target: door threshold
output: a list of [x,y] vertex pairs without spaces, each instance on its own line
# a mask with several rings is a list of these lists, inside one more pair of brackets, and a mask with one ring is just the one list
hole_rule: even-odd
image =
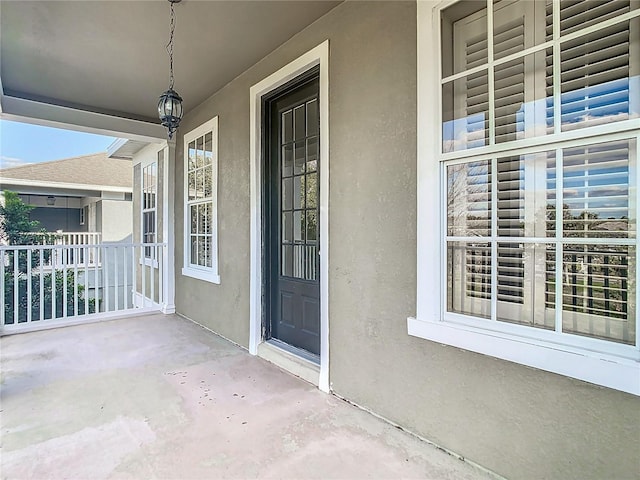
[[316,386],[319,386],[319,376],[320,372],[319,357],[275,339],[270,339],[258,345],[258,355],[262,358]]

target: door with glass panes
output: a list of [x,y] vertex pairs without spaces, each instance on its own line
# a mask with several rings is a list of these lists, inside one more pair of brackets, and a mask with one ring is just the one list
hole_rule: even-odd
[[266,160],[264,184],[265,215],[263,220],[265,253],[264,257],[265,307],[265,338],[282,342],[316,356],[320,354],[320,337],[319,218],[319,113],[318,105],[319,87],[318,70],[314,69],[286,86],[265,102],[265,156]]

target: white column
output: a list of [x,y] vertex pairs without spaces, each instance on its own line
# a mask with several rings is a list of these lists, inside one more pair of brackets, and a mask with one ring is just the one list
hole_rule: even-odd
[[[167,143],[169,144],[165,148],[163,171],[163,206],[162,204],[163,226],[162,237],[166,247],[162,247],[162,255],[163,269],[162,284],[163,294],[162,313],[167,314],[175,313],[175,224],[174,219],[175,205],[175,173],[176,159],[175,138]],[[169,175],[170,169],[174,175]]]

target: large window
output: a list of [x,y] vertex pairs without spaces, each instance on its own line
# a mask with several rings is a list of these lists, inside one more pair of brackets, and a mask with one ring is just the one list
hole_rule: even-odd
[[[637,249],[638,245],[637,199],[640,132],[640,2],[631,0],[591,1],[463,0],[438,10],[441,102],[440,142],[437,155],[441,173],[441,222],[442,322],[464,326],[477,334],[496,332],[501,339],[527,338],[527,342],[539,345],[562,345],[575,351],[600,352],[636,362],[635,374],[639,377]],[[597,382],[589,376],[559,367],[553,370]],[[638,378],[627,383],[640,391]]]
[[185,206],[185,253],[183,274],[201,279],[219,283],[217,257],[217,116],[210,121],[185,136],[184,144]]

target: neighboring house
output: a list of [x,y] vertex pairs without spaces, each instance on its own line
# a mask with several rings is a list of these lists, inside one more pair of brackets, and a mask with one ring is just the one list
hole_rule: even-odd
[[[636,1],[486,1],[359,2],[184,2],[178,5],[177,89],[185,99],[186,113],[176,137],[168,143],[153,117],[156,97],[164,88],[155,66],[165,61],[142,38],[154,38],[161,47],[165,1],[127,10],[115,2],[3,2],[2,116],[61,123],[130,138],[116,149],[128,149],[134,166],[134,240],[163,241],[163,258],[148,257],[143,265],[163,270],[171,282],[162,310],[179,313],[320,386],[507,478],[637,478],[639,470],[640,384],[638,217],[640,114],[640,3]],[[101,38],[123,15],[137,28]],[[47,82],[25,82],[38,74],[27,65],[48,66]],[[32,98],[57,98],[58,106],[36,102]],[[88,46],[76,40],[85,35],[94,39]]]
[[[25,203],[35,207],[30,213],[30,219],[38,221],[43,229],[56,235],[43,236],[43,242],[59,245],[86,245],[86,250],[54,250],[48,267],[69,268],[75,263],[81,268],[77,282],[85,287],[88,298],[95,298],[99,311],[123,308],[132,289],[131,279],[126,279],[121,273],[116,277],[115,272],[124,270],[124,260],[122,255],[108,255],[97,246],[107,243],[124,243],[132,241],[133,224],[132,205],[132,165],[130,159],[116,158],[105,152],[52,161],[24,165],[0,170],[0,189],[15,191]],[[118,294],[105,299],[104,286],[111,283]],[[83,270],[84,266],[98,270],[91,273]]]
[[30,214],[30,219],[39,221],[43,228],[50,232],[80,232],[99,233],[104,242],[122,242],[131,241],[132,231],[132,168],[130,160],[110,157],[105,152],[52,161],[24,165],[0,170],[0,188],[17,192],[25,203],[35,207]]

